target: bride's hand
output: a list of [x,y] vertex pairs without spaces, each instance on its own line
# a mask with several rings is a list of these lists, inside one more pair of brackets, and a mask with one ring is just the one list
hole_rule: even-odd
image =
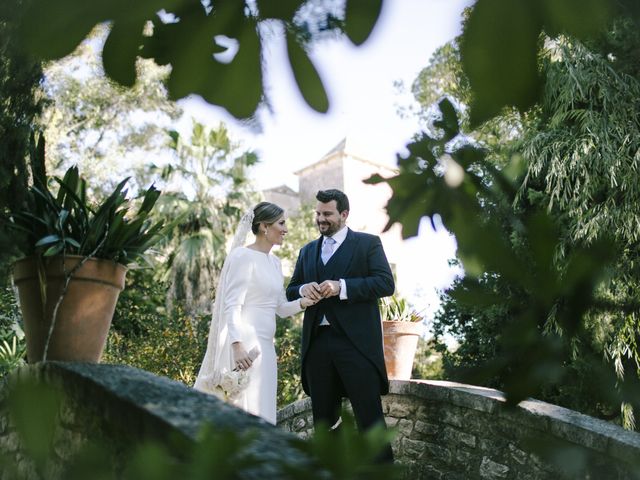
[[251,367],[252,361],[248,353],[241,342],[232,343],[233,356],[235,368],[241,370],[246,370]]
[[301,297],[300,302],[300,306],[304,309],[305,309],[310,306],[314,305],[318,302],[307,297]]

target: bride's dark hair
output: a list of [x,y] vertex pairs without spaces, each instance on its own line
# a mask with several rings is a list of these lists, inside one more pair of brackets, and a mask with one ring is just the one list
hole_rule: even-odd
[[253,208],[254,217],[251,229],[254,234],[258,233],[260,223],[264,223],[270,225],[274,223],[284,214],[284,210],[277,205],[269,202],[260,202]]

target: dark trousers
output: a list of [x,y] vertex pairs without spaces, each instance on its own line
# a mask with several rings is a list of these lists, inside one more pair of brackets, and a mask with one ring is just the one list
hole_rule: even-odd
[[[340,418],[342,398],[345,394],[350,401],[358,429],[364,431],[377,424],[385,425],[380,395],[381,387],[381,379],[374,365],[354,347],[350,340],[337,328],[329,326],[318,327],[310,345],[305,364],[305,371],[311,395],[314,426],[323,423],[329,427],[333,426]],[[393,461],[393,455],[389,445],[379,457],[379,461]]]

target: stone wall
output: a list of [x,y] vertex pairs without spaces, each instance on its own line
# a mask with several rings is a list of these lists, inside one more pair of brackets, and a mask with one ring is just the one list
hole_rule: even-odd
[[315,206],[316,201],[315,196],[318,190],[336,188],[344,191],[343,155],[338,154],[334,154],[296,173],[298,177],[300,201],[303,206],[310,203]]
[[[414,479],[564,479],[640,479],[640,434],[626,431],[614,425],[556,406],[533,400],[523,402],[515,408],[507,408],[502,394],[494,390],[446,382],[424,381],[391,381],[391,393],[383,398],[387,423],[398,431],[393,446],[398,461],[408,466],[404,477]],[[172,445],[195,444],[201,428],[206,423],[238,433],[251,432],[250,453],[259,461],[256,468],[242,471],[237,478],[283,478],[283,464],[295,464],[308,470],[308,457],[292,445],[290,430],[305,438],[313,432],[309,398],[290,405],[278,412],[280,429],[211,397],[176,382],[127,366],[50,362],[26,367],[13,374],[9,382],[25,377],[53,386],[65,395],[57,416],[54,437],[54,470],[47,480],[57,478],[68,460],[88,442],[99,442],[112,464],[121,469],[131,450],[148,439],[163,444],[180,460],[180,450],[171,451]],[[0,390],[0,480],[15,479],[2,466],[3,456],[28,474],[33,470],[8,415],[6,383]]]
[[194,445],[202,426],[208,423],[220,429],[229,429],[240,434],[249,432],[253,435],[249,449],[251,454],[261,462],[258,467],[239,473],[238,478],[278,478],[282,473],[282,463],[277,460],[286,458],[286,463],[306,461],[298,451],[290,447],[291,435],[254,416],[245,413],[213,397],[191,389],[178,382],[127,366],[57,362],[26,366],[10,377],[0,389],[0,480],[15,480],[2,463],[3,457],[8,458],[26,478],[37,478],[9,416],[7,403],[8,383],[24,378],[36,379],[39,383],[52,385],[63,394],[63,401],[56,421],[53,448],[53,472],[46,480],[58,478],[72,456],[90,441],[100,446],[117,472],[122,470],[125,461],[134,448],[149,440],[162,444],[179,459],[181,449],[172,450],[173,446]]
[[[615,425],[560,407],[534,400],[525,401],[513,408],[507,408],[502,393],[495,390],[448,382],[414,381],[392,381],[390,394],[382,398],[387,424],[398,431],[392,447],[397,459],[408,466],[404,477],[414,479],[565,479],[640,479],[640,434],[627,431]],[[305,438],[313,432],[309,398],[284,407],[278,414],[278,425]]]

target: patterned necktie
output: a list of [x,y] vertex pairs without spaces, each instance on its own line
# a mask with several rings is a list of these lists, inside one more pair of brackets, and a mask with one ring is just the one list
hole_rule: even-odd
[[321,259],[324,265],[326,264],[332,255],[334,250],[334,246],[336,242],[332,237],[326,237],[323,244],[321,254]]

